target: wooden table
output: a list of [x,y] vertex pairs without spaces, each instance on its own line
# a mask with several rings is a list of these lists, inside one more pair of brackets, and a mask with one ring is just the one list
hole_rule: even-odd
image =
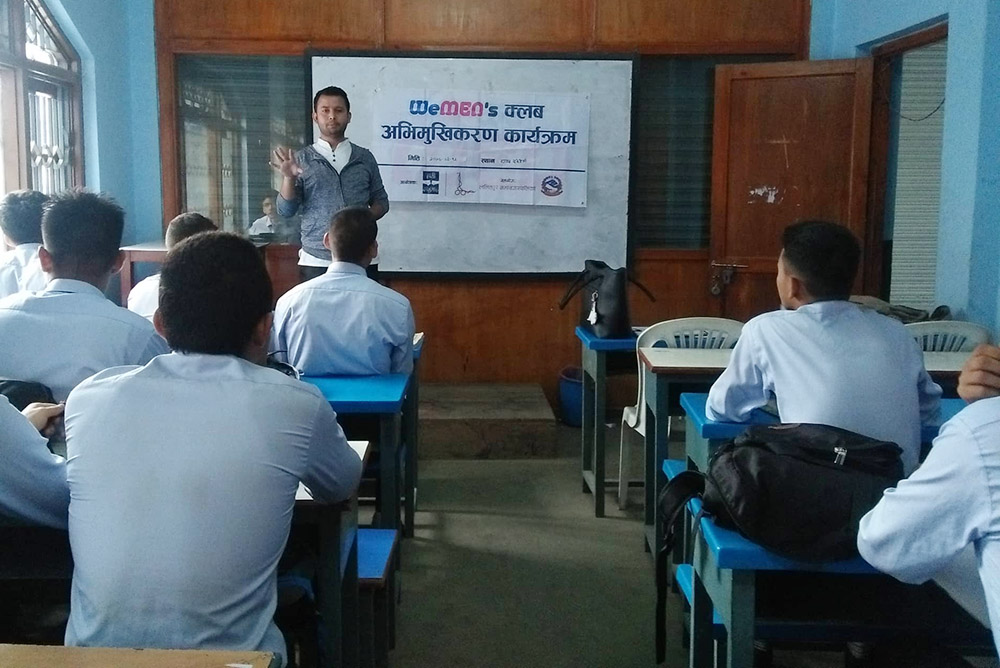
[[7,668],[190,668],[263,668],[279,665],[271,653],[248,651],[165,650],[22,645],[0,644],[0,666]]
[[124,256],[124,261],[120,272],[121,292],[121,305],[126,306],[128,296],[134,284],[134,264],[138,262],[144,262],[163,263],[167,250],[163,241],[155,241],[125,246],[120,249]]
[[[300,282],[297,263],[299,246],[295,244],[264,242],[256,241],[255,245],[261,250],[272,284],[274,301]],[[134,263],[140,262],[163,263],[167,250],[163,241],[155,241],[125,246],[120,249],[126,256],[120,273],[121,291],[121,304],[126,306],[128,296],[135,283]]]
[[636,337],[617,339],[601,339],[581,327],[577,327],[575,333],[581,342],[583,375],[581,452],[582,468],[582,490],[593,494],[596,517],[604,517],[605,490],[608,485],[616,486],[618,481],[605,479],[605,462],[606,380],[609,373],[634,373],[637,368],[635,359]]
[[692,384],[703,386],[706,391],[725,368],[732,354],[732,350],[664,348],[641,348],[638,353],[645,377],[645,407],[646,411],[644,477],[644,531],[646,548],[654,553],[662,543],[663,537],[656,515],[656,500],[666,480],[658,473],[667,454],[670,426],[669,409],[672,399],[676,399],[677,383],[683,383],[689,390]]
[[376,525],[382,528],[400,529],[400,490],[398,464],[401,440],[401,428],[402,414],[405,404],[408,410],[414,410],[413,402],[405,402],[411,378],[410,374],[386,374],[375,376],[335,376],[315,377],[303,376],[302,380],[316,386],[338,414],[374,415],[379,421],[380,473],[379,477],[380,505]]

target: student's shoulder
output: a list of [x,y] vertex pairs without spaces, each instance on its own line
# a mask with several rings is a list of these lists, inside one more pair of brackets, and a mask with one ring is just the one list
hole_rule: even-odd
[[963,408],[951,421],[965,429],[979,440],[989,443],[995,452],[1000,453],[1000,396],[977,401]]

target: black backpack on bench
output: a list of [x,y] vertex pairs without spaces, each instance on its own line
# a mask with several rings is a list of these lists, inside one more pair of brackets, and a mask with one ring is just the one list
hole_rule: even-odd
[[[657,619],[665,615],[666,559],[676,540],[675,530],[687,502],[694,496],[702,498],[704,514],[712,515],[719,526],[732,529],[769,550],[795,560],[819,562],[847,559],[857,555],[856,539],[860,518],[878,502],[886,488],[894,486],[902,477],[901,448],[895,443],[880,441],[831,426],[811,424],[750,425],[745,432],[713,453],[706,472],[684,471],[669,481],[659,496],[657,509],[665,538],[657,557]],[[662,656],[661,639],[657,638],[657,654]]]

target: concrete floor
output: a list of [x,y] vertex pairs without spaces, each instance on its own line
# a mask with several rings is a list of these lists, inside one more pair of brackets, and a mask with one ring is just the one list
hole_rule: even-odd
[[[650,667],[655,665],[653,642],[654,586],[652,559],[642,546],[640,490],[633,490],[633,503],[627,512],[619,512],[613,494],[606,498],[607,518],[595,519],[590,495],[581,493],[579,470],[579,430],[559,426],[559,458],[510,460],[428,460],[421,463],[419,505],[415,538],[403,542],[402,603],[398,612],[398,643],[390,658],[393,668],[448,666],[485,668],[516,667]],[[831,668],[843,666],[843,652],[778,651],[773,659],[775,668]],[[687,666],[687,653],[681,644],[681,603],[674,595],[668,605],[666,668]],[[609,429],[609,471],[617,472],[617,429]],[[975,665],[997,666],[995,658]]]

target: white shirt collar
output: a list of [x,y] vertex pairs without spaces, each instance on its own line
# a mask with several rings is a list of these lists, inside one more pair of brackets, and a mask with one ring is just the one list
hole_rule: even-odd
[[59,278],[52,278],[47,284],[43,292],[55,292],[70,293],[89,294],[105,298],[104,293],[95,286],[87,282],[73,279]]
[[350,159],[352,152],[352,146],[350,140],[345,137],[334,149],[326,140],[320,138],[313,144],[313,148],[323,157],[339,172],[342,167],[345,166]]
[[335,259],[329,266],[326,273],[346,273],[362,275],[366,275],[366,270],[359,265],[348,262],[336,261]]

